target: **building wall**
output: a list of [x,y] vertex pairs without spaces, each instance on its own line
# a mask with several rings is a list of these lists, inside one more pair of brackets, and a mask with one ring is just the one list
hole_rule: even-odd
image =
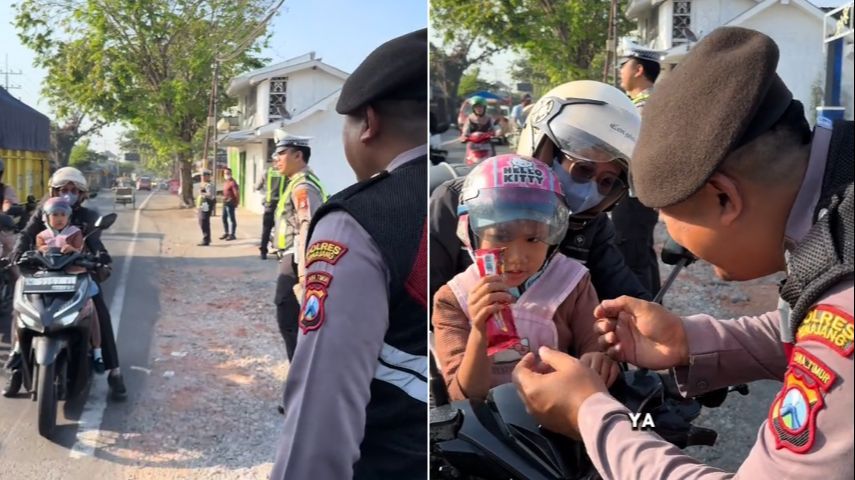
[[287,98],[286,103],[288,111],[294,116],[305,110],[316,103],[320,100],[342,87],[344,81],[319,69],[307,69],[288,75]]
[[[782,52],[777,69],[778,74],[793,93],[794,98],[802,102],[809,122],[813,125],[815,122],[816,112],[815,108],[820,105],[824,86],[826,65],[822,44],[822,29],[821,20],[806,13],[801,9],[793,5],[782,5],[778,4],[765,10],[744,22],[741,26],[761,31],[769,36],[775,41]],[[821,89],[815,93],[816,88]]]

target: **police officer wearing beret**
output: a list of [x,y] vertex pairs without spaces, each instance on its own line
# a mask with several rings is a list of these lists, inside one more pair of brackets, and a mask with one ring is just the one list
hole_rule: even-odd
[[[752,30],[727,26],[711,32],[657,88],[646,107],[633,164],[634,189],[643,204],[658,208],[673,239],[713,265],[721,279],[747,280],[786,270],[777,311],[722,322],[707,315],[677,316],[658,305],[628,297],[604,301],[595,311],[601,346],[616,358],[647,368],[672,368],[681,391],[692,396],[723,386],[762,379],[783,380],[782,389],[771,405],[752,449],[735,478],[808,478],[841,479],[853,477],[853,292],[853,121],[820,122],[811,133],[802,108],[775,72],[780,52],[771,38]],[[609,395],[598,376],[565,354],[544,350],[539,357],[555,370],[546,374],[530,354],[515,370],[515,381],[530,411],[548,428],[582,439],[595,466],[604,478],[621,479],[699,478],[710,479],[731,478],[735,475],[702,465],[656,435],[631,429],[627,409]]]
[[426,479],[427,455],[426,235],[427,157],[427,31],[423,29],[386,42],[370,54],[344,84],[335,110],[346,116],[343,130],[345,155],[359,182],[333,196],[313,217],[306,257],[307,270],[300,322],[300,338],[285,387],[285,427],[272,479]]
[[[658,258],[654,248],[654,230],[658,221],[658,212],[641,204],[633,195],[629,195],[616,205],[610,215],[615,228],[616,244],[621,251],[628,266],[647,290],[655,294],[661,287]],[[633,104],[638,108],[639,114],[643,113],[643,108],[653,91],[653,85],[660,73],[660,52],[629,44],[625,53],[620,69],[621,88],[629,95]]]
[[281,255],[279,272],[274,301],[277,307],[277,322],[285,343],[289,361],[293,360],[297,341],[298,319],[300,307],[298,297],[305,274],[306,265],[303,256],[307,242],[310,223],[315,213],[327,197],[319,179],[308,166],[311,153],[309,138],[289,135],[277,141],[276,153],[278,160],[277,166],[280,176],[287,179],[287,185],[279,198],[274,216],[279,220],[276,229],[275,244]]

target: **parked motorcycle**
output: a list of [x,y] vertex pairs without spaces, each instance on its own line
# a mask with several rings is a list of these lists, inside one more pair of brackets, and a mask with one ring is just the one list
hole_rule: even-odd
[[[98,255],[86,253],[61,254],[59,249],[51,248],[47,252],[25,251],[16,263],[22,272],[14,292],[14,323],[22,353],[21,382],[37,405],[39,434],[49,439],[55,428],[58,402],[76,397],[85,390],[90,380],[91,372],[89,353],[90,328],[94,328],[95,308],[89,294],[93,280],[90,274],[101,266]],[[96,219],[93,232],[107,229],[115,222],[116,214],[110,214]],[[86,272],[81,274],[66,274],[66,269],[73,266],[85,267]]]
[[463,137],[462,141],[467,144],[465,158],[465,165],[472,167],[486,159],[496,155],[495,144],[498,141],[494,132],[474,132]]

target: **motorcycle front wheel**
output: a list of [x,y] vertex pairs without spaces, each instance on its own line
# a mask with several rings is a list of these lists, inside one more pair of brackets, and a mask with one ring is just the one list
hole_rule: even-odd
[[37,398],[38,426],[39,434],[46,438],[50,438],[53,433],[56,424],[57,402],[57,388],[56,369],[56,362],[46,365],[42,365],[38,366],[37,379]]

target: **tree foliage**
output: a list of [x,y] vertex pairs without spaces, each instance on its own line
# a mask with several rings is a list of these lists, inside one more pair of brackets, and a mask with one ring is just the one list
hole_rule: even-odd
[[466,70],[486,60],[500,49],[489,45],[478,37],[464,32],[457,36],[451,35],[451,31],[446,33],[443,46],[438,46],[431,42],[429,47],[430,51],[430,70],[432,90],[432,95],[444,101],[440,108],[448,120],[455,113],[459,104],[458,95],[461,81]]
[[73,148],[79,140],[99,131],[106,123],[102,120],[97,120],[87,119],[87,115],[83,112],[78,110],[76,111],[65,110],[59,124],[53,124],[51,125],[56,142],[57,158],[60,166],[64,166],[69,165],[70,157]]
[[[530,81],[540,88],[578,79],[602,79],[602,64],[596,65],[595,58],[605,50],[608,31],[610,0],[482,0],[476,4],[454,0],[431,0],[431,21],[435,27],[454,36],[459,34],[476,36],[499,49],[509,48],[523,55],[525,65],[516,65],[514,79]],[[618,19],[618,33],[625,32],[631,27],[619,12]],[[519,74],[529,74],[530,78],[523,78]]]
[[[65,112],[82,111],[106,122],[120,121],[129,125],[161,156],[175,158],[182,170],[182,196],[185,202],[191,202],[190,170],[194,153],[194,140],[206,124],[215,57],[227,54],[246,45],[242,41],[249,35],[251,47],[220,65],[221,86],[239,72],[263,65],[257,55],[267,38],[264,29],[255,29],[259,20],[275,0],[23,0],[17,7],[15,25],[23,43],[35,52],[36,65],[48,70],[43,90],[60,116]],[[223,93],[218,100],[226,108],[231,101]]]
[[69,157],[69,165],[79,169],[84,170],[102,161],[107,160],[105,156],[90,149],[90,139],[85,139],[74,146],[71,150]]

